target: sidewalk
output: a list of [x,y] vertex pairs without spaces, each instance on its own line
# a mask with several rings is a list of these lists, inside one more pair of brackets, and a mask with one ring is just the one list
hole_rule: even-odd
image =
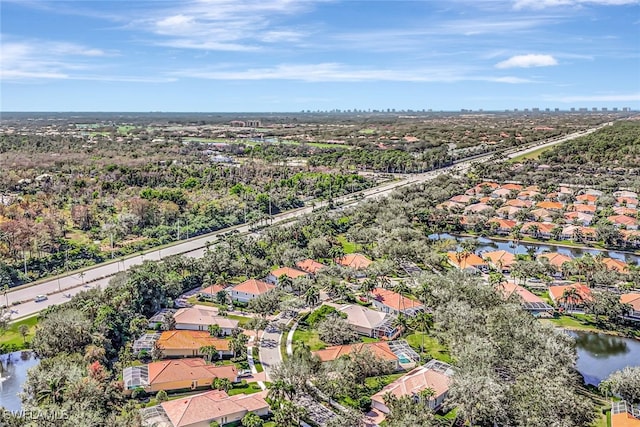
[[[253,358],[253,342],[255,338],[255,337],[251,336],[247,344],[247,360],[251,371],[254,375],[255,377],[258,373],[259,374],[255,366],[255,364]],[[264,390],[266,389],[266,386],[262,380],[258,380],[257,382],[263,391]]]

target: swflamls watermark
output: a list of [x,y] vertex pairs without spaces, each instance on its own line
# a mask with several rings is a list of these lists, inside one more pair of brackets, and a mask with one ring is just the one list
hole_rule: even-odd
[[69,415],[67,410],[58,410],[36,409],[26,409],[28,410],[10,411],[5,411],[10,413],[14,416],[22,418],[23,420],[36,421],[60,421],[69,419]]

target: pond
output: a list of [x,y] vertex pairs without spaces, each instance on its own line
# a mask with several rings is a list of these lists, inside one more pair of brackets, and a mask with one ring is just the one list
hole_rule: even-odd
[[[479,244],[475,253],[503,250],[517,254],[527,254],[529,246],[535,248],[535,253],[540,254],[546,252],[557,252],[574,258],[579,257],[587,253],[594,255],[602,254],[607,257],[624,261],[629,264],[635,264],[640,265],[640,255],[611,250],[602,250],[587,248],[579,248],[556,246],[549,245],[542,243],[536,243],[528,242],[515,245],[514,242],[495,240],[483,237],[474,238]],[[474,239],[470,237],[459,237],[444,233],[439,234],[433,234],[428,237],[433,240],[440,239],[453,239],[460,241]]]
[[39,361],[31,351],[20,351],[1,355],[0,356],[0,406],[10,411],[21,411],[22,403],[18,395],[22,390],[23,385],[26,381],[28,368],[29,369],[37,365]]
[[601,381],[607,378],[611,373],[622,369],[628,366],[640,366],[640,341],[632,339],[614,336],[606,334],[583,331],[567,331],[576,341],[576,348],[578,356],[577,365],[577,369],[584,377],[585,383],[594,385],[598,385]]

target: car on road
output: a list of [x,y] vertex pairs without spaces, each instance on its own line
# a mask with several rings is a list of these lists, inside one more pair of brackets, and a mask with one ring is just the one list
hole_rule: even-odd
[[39,302],[47,300],[49,298],[45,295],[37,295],[34,300],[35,302]]

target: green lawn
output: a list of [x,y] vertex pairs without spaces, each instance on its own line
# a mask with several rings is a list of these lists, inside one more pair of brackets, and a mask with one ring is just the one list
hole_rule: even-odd
[[236,320],[239,322],[239,326],[242,327],[246,326],[246,324],[252,319],[249,317],[242,316],[236,315],[227,315],[226,317],[230,319]]
[[541,321],[550,323],[555,326],[560,327],[571,329],[586,330],[590,331],[599,332],[600,330],[592,320],[588,316],[582,315],[575,315],[571,316],[565,315],[561,315],[560,317],[552,319],[541,319]]
[[340,235],[336,237],[338,241],[342,246],[345,254],[350,254],[358,251],[359,247],[359,245],[353,242],[348,241],[346,237],[344,235]]
[[513,162],[517,162],[526,160],[530,159],[533,160],[537,160],[542,153],[549,150],[553,149],[553,145],[549,147],[543,147],[533,151],[529,153],[518,156],[510,160]]
[[406,373],[398,373],[394,374],[373,377],[369,377],[365,379],[365,384],[371,391],[375,390],[379,391],[387,385],[391,383],[405,374]]
[[20,325],[25,325],[29,327],[29,331],[25,338],[27,343],[27,345],[35,333],[35,328],[38,322],[38,316],[35,316],[10,324],[6,330],[0,333],[0,346],[5,345],[9,346],[13,345],[18,346],[19,349],[24,348],[24,341],[19,331]]
[[318,334],[315,330],[309,330],[305,325],[299,325],[294,333],[292,342],[294,343],[300,341],[302,341],[309,345],[311,351],[314,351],[326,348],[327,344],[323,342],[320,338]]
[[256,371],[259,373],[264,371],[263,367],[259,361],[259,348],[254,346],[252,350],[252,354]]
[[424,350],[432,357],[436,359],[450,364],[452,360],[448,349],[434,338],[424,333],[418,332],[407,336],[405,338],[409,345],[418,351],[423,343],[423,335],[424,337]]
[[260,386],[256,383],[242,383],[238,384],[234,384],[233,388],[227,392],[231,396],[241,394],[252,394],[261,391]]
[[366,337],[362,336],[361,339],[362,342],[367,343],[379,342],[380,341],[378,338]]

